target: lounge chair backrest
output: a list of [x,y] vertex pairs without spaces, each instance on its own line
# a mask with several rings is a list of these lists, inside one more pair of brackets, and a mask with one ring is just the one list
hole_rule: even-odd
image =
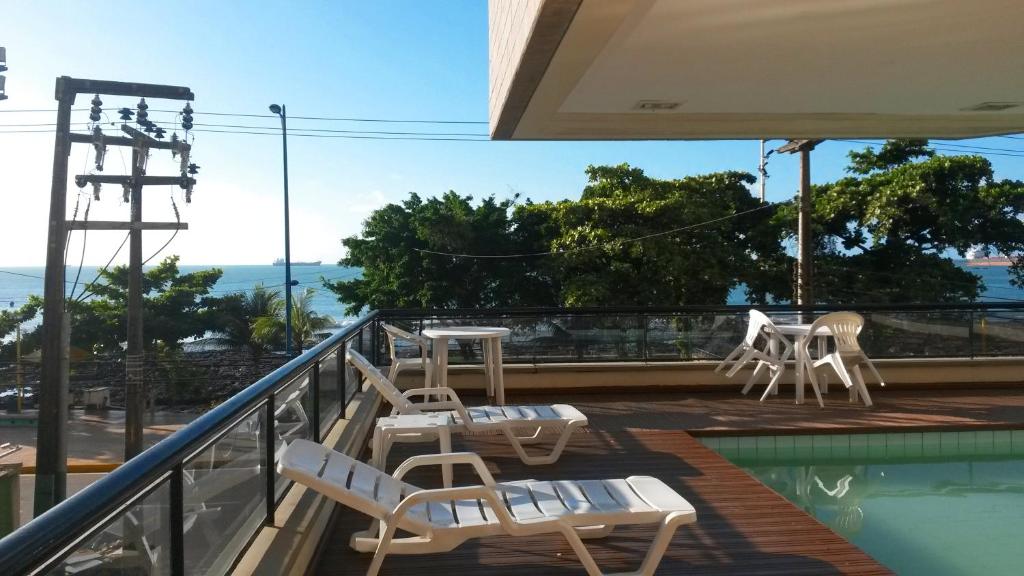
[[[288,478],[311,487],[346,506],[377,519],[385,519],[404,497],[420,489],[350,457],[308,440],[298,439],[288,444],[281,455],[277,467],[278,472]],[[422,511],[414,509],[404,520],[403,528],[423,533],[430,529],[430,520]]]
[[858,340],[858,336],[864,326],[864,318],[859,314],[852,312],[833,312],[825,315],[815,320],[810,329],[810,334],[814,334],[821,328],[827,328],[831,333],[836,346],[836,350],[841,354],[859,353],[861,349]]
[[420,414],[421,412],[409,399],[405,398],[395,385],[362,355],[350,349],[346,354],[347,361],[360,371],[363,375],[378,391],[382,396],[398,410],[400,414]]
[[774,324],[767,315],[752,308],[749,312],[749,320],[746,334],[744,338],[744,343],[748,346],[754,346],[759,335],[763,333],[765,327],[774,327]]

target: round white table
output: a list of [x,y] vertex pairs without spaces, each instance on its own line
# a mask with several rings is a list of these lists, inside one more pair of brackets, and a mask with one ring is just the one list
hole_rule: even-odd
[[[802,404],[804,400],[804,388],[805,374],[813,370],[813,360],[804,354],[804,340],[812,336],[818,338],[819,354],[824,355],[826,344],[826,338],[832,335],[831,331],[826,327],[820,328],[814,335],[810,334],[811,324],[776,324],[775,328],[779,335],[793,336],[794,342],[796,376],[795,380],[796,390],[796,403]],[[819,404],[823,408],[823,402],[816,385],[815,390]],[[774,342],[772,342],[772,354],[777,355]],[[827,380],[823,391],[827,392]]]
[[502,338],[510,334],[509,328],[474,326],[454,326],[450,327],[424,329],[421,334],[431,340],[432,356],[432,385],[438,387],[447,387],[448,347],[450,340],[481,340],[483,345],[488,400],[498,405],[504,405],[502,351],[501,344]]

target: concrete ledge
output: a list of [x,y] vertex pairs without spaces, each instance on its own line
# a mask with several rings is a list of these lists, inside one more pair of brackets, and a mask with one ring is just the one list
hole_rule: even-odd
[[[295,483],[286,493],[276,511],[274,526],[264,526],[232,572],[233,575],[301,575],[308,574],[316,560],[325,536],[329,531],[336,503],[332,500]],[[338,422],[325,438],[324,445],[357,458],[365,446],[382,398],[373,390],[356,395],[347,411],[348,418]]]
[[[533,393],[569,390],[573,391],[676,387],[697,390],[724,390],[742,386],[751,373],[750,369],[742,371],[730,379],[714,371],[718,361],[689,361],[685,362],[621,362],[510,364],[504,365],[504,382],[506,391],[529,391]],[[887,384],[895,387],[938,386],[983,386],[1024,384],[1024,357],[995,357],[991,358],[915,358],[881,359],[873,361]],[[448,386],[463,391],[482,391],[484,383],[481,366],[449,366]],[[412,370],[401,374],[399,381],[400,388],[422,387],[423,373]],[[794,369],[790,362],[782,384],[793,385]]]

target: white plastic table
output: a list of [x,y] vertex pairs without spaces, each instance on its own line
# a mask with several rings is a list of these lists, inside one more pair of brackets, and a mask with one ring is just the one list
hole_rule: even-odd
[[[439,412],[421,414],[397,415],[378,418],[376,422],[372,442],[371,466],[386,472],[387,457],[394,442],[416,442],[438,440],[441,453],[451,453],[450,429],[454,422],[449,412]],[[452,487],[452,464],[442,464],[442,476],[444,487]]]
[[[804,351],[804,340],[811,336],[810,332],[811,324],[775,324],[778,335],[792,336],[794,340],[796,371],[796,403],[800,404],[804,403],[804,383],[806,370],[813,370],[812,359],[805,356]],[[822,327],[814,334],[818,339],[819,354],[823,354],[825,349],[827,337],[833,336],[831,332],[827,327]],[[772,355],[778,355],[777,343],[772,341]],[[823,386],[823,391],[827,392],[827,381]],[[819,397],[819,404],[823,404]]]
[[500,405],[505,403],[503,384],[503,373],[501,339],[511,333],[508,328],[473,326],[456,326],[452,327],[423,329],[422,335],[432,340],[432,385],[436,387],[447,387],[448,346],[449,340],[481,340],[483,345],[488,401]]

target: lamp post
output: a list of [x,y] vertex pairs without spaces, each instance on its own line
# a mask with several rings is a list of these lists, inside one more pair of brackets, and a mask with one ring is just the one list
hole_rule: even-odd
[[269,108],[271,112],[279,116],[281,120],[283,151],[284,199],[285,273],[286,278],[285,287],[286,300],[285,321],[286,355],[291,356],[292,332],[291,318],[292,308],[292,300],[291,291],[293,284],[291,277],[290,262],[290,240],[289,217],[288,176],[287,136],[286,117],[286,109],[284,105],[271,104]]

